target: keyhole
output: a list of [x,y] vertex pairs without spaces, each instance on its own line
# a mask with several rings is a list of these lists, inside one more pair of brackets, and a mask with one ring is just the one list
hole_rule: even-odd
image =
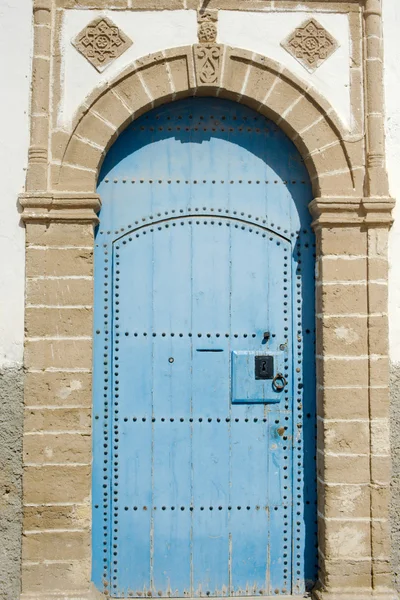
[[266,361],[263,361],[262,364],[261,370],[262,372],[266,372],[267,368],[266,370]]

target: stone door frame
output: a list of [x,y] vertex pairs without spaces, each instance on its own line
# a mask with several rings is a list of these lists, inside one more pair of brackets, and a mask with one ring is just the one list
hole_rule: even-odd
[[[32,124],[26,192],[21,195],[22,218],[26,225],[26,296],[24,481],[23,598],[102,598],[90,585],[91,541],[91,401],[93,274],[93,231],[101,201],[96,192],[97,177],[104,156],[121,131],[138,116],[160,104],[194,95],[218,96],[246,104],[276,123],[297,146],[309,171],[315,197],[310,205],[317,242],[316,275],[318,470],[319,579],[313,597],[328,600],[395,598],[391,580],[388,504],[390,476],[387,305],[387,243],[393,200],[389,197],[384,152],[381,29],[381,0],[367,0],[351,21],[353,44],[352,98],[354,115],[358,115],[358,131],[350,138],[328,102],[282,66],[264,56],[214,43],[208,46],[215,61],[215,80],[205,82],[198,45],[169,49],[138,61],[108,86],[94,92],[79,111],[69,134],[53,130],[50,116],[51,0],[36,0],[34,7],[35,45],[33,63]],[[363,21],[364,38],[361,34],[360,17]]]

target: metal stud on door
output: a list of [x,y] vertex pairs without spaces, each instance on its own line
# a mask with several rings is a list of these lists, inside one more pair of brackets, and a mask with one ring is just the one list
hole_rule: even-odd
[[205,98],[185,100],[160,108],[134,122],[119,138],[106,157],[98,187],[103,203],[96,240],[95,303],[94,443],[93,508],[94,582],[113,597],[168,596],[224,596],[302,593],[315,574],[315,528],[313,302],[303,303],[303,290],[313,291],[313,242],[307,209],[310,193],[307,173],[294,147],[274,125],[250,110],[226,101]]

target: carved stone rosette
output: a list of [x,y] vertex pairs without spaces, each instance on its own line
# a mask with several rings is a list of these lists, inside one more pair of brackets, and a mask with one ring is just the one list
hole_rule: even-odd
[[82,30],[72,42],[75,48],[100,72],[104,70],[111,62],[123,54],[132,44],[132,42],[127,35],[122,32],[111,20],[106,17],[102,17],[93,21]]
[[328,59],[335,51],[339,46],[338,42],[334,39],[324,27],[314,19],[310,19],[305,22],[292,33],[281,44],[305,69],[312,73]]
[[217,85],[220,77],[222,51],[221,46],[215,43],[217,38],[217,11],[198,11],[198,39],[200,43],[194,46],[194,60],[196,73],[197,85],[200,86]]

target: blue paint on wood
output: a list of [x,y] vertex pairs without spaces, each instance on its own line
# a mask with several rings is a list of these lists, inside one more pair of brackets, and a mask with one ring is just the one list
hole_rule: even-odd
[[[93,581],[113,597],[169,596],[173,597],[300,594],[316,579],[316,555],[314,304],[314,242],[307,205],[311,198],[309,178],[296,148],[274,124],[247,108],[224,100],[197,97],[161,107],[137,119],[119,138],[106,157],[98,183],[102,204],[95,253],[94,445],[93,484]],[[248,402],[232,403],[232,385],[242,386],[245,379],[236,373],[231,356],[272,354],[287,383],[277,402],[256,401],[258,380],[249,379]]]

